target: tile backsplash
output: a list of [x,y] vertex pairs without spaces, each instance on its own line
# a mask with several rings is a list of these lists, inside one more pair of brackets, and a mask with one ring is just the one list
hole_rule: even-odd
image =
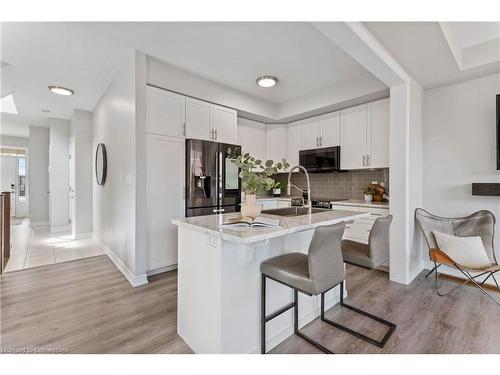
[[[337,173],[331,173],[309,174],[311,186],[311,195],[313,199],[317,198],[322,199],[363,199],[362,188],[372,183],[371,181],[384,182],[387,194],[389,195],[389,169],[383,169],[381,170],[373,170],[353,171]],[[292,173],[292,183],[300,188],[306,189],[307,185],[306,178],[304,173]],[[287,184],[288,174],[280,174],[275,176],[275,180]],[[300,196],[300,192],[296,189],[292,189],[292,196]]]

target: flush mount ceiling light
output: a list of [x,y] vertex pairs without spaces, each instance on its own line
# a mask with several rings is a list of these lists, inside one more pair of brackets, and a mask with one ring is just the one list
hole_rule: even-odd
[[51,85],[52,86],[48,86],[48,89],[52,92],[56,94],[66,96],[70,96],[74,94],[74,91],[70,89],[64,87]]
[[265,88],[269,88],[274,86],[277,84],[278,80],[276,77],[268,75],[265,75],[258,78],[257,78],[256,82],[258,86]]

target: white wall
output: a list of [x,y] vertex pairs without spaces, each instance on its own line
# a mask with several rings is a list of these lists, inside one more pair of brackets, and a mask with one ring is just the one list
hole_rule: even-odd
[[[500,220],[500,197],[471,196],[471,183],[476,182],[489,182],[500,183],[500,171],[496,171],[496,144],[495,95],[500,93],[500,74],[494,74],[477,79],[426,91],[424,97],[424,194],[423,198],[424,208],[435,214],[445,216],[458,216],[467,215],[478,210],[485,209],[492,211]],[[495,246],[499,257],[500,236],[496,235]]]
[[74,143],[74,153],[72,161],[72,166],[74,173],[74,180],[73,207],[74,211],[72,223],[72,235],[76,238],[87,236],[92,232],[92,180],[93,176],[92,171],[93,160],[92,135],[92,112],[75,109],[70,121],[71,137]]
[[[108,89],[95,108],[93,114],[93,151],[99,143],[104,143],[107,150],[107,176],[105,184],[100,187],[93,177],[93,236],[103,244],[110,257],[133,285],[147,283],[143,260],[137,261],[136,257],[140,258],[144,257],[144,249],[139,249],[136,254],[136,101],[136,55],[132,55],[125,63],[113,80]],[[145,185],[145,180],[137,182]],[[137,168],[145,168],[142,164]]]
[[270,118],[275,118],[276,114],[276,109],[274,104],[264,100],[251,96],[215,82],[202,78],[149,56],[147,56],[147,82],[154,85],[189,96],[197,98],[232,108]]
[[49,223],[51,231],[60,231],[68,229],[69,221],[69,147],[70,125],[69,120],[58,119],[50,118],[49,157]]
[[49,129],[47,128],[30,126],[29,131],[29,178],[30,182],[29,195],[29,213],[31,224],[41,224],[48,225],[49,211],[49,200],[48,196],[49,184],[49,176],[48,172],[49,160]]
[[0,138],[0,145],[3,146],[11,146],[24,147],[28,147],[29,145],[29,138],[10,136],[1,135]]

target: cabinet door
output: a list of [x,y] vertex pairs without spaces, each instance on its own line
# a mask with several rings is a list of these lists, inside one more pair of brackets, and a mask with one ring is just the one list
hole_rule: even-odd
[[320,143],[320,147],[331,147],[340,145],[340,111],[329,113],[321,116],[321,128]]
[[341,112],[341,169],[345,170],[366,168],[366,164],[364,162],[367,152],[367,105],[362,105],[343,110]]
[[147,165],[146,169],[147,177],[147,214],[146,261],[147,271],[177,264],[177,227],[171,224],[171,219],[184,217],[184,178],[185,141],[180,138],[167,137],[148,134],[146,140]]
[[192,98],[186,98],[186,138],[191,138],[205,140],[212,140],[211,131],[211,122],[212,118],[211,114],[212,110],[212,104]]
[[158,88],[147,86],[147,133],[184,138],[185,110],[185,97],[181,95]]
[[282,161],[282,159],[286,159],[287,155],[286,150],[286,141],[287,135],[286,128],[286,124],[267,124],[266,127],[266,160]]
[[303,149],[313,149],[319,147],[320,127],[320,116],[311,118],[302,121],[303,131]]
[[242,145],[242,153],[249,153],[257,159],[265,160],[266,156],[266,125],[262,123],[246,119],[238,118],[237,137],[237,144]]
[[289,123],[287,126],[287,139],[286,143],[287,149],[287,156],[286,158],[291,167],[299,164],[299,152],[302,148],[303,132],[302,121],[296,121],[298,122]]
[[389,125],[390,121],[389,98],[373,102],[368,104],[368,148],[367,153],[369,157],[368,167],[372,168],[382,168],[389,167]]
[[235,110],[229,108],[213,105],[212,108],[212,127],[215,131],[215,140],[218,142],[234,144],[236,142],[237,120],[237,114]]

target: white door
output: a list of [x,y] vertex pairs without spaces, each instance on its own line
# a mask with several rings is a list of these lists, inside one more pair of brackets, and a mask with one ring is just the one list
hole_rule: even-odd
[[192,98],[186,98],[186,107],[185,111],[186,123],[186,138],[191,138],[205,140],[214,140],[211,131],[211,120],[212,104]]
[[161,89],[155,87],[147,86],[147,133],[184,138],[184,132],[186,100],[185,96]]
[[153,270],[177,264],[177,227],[171,224],[171,219],[184,217],[184,184],[185,142],[182,138],[168,137],[148,134],[146,139],[147,145],[147,243],[146,260],[147,270]]
[[302,121],[303,131],[303,149],[314,149],[320,147],[319,139],[320,135],[320,116],[311,118]]
[[266,125],[262,123],[246,119],[238,118],[237,133],[237,144],[242,145],[242,153],[249,153],[256,158],[264,161],[266,157]]
[[340,111],[329,113],[321,116],[321,124],[320,147],[331,147],[340,145]]
[[341,111],[341,169],[345,170],[366,168],[367,132],[367,105],[361,105]]
[[287,155],[286,145],[287,133],[287,129],[286,124],[268,124],[266,127],[266,160],[281,161],[282,159],[286,159]]
[[237,113],[235,110],[221,106],[213,105],[212,108],[212,127],[215,132],[215,140],[218,142],[234,144],[236,142],[237,120]]
[[287,126],[287,142],[286,140],[287,148],[287,160],[291,167],[299,164],[299,151],[302,149],[303,131],[302,121],[296,121],[298,122],[289,123]]
[[13,156],[1,156],[1,173],[0,177],[1,181],[1,191],[11,192],[11,216],[16,216],[16,210],[17,188],[17,158]]
[[373,102],[368,104],[368,152],[368,166],[371,168],[384,168],[389,167],[389,125],[390,119],[389,98]]

